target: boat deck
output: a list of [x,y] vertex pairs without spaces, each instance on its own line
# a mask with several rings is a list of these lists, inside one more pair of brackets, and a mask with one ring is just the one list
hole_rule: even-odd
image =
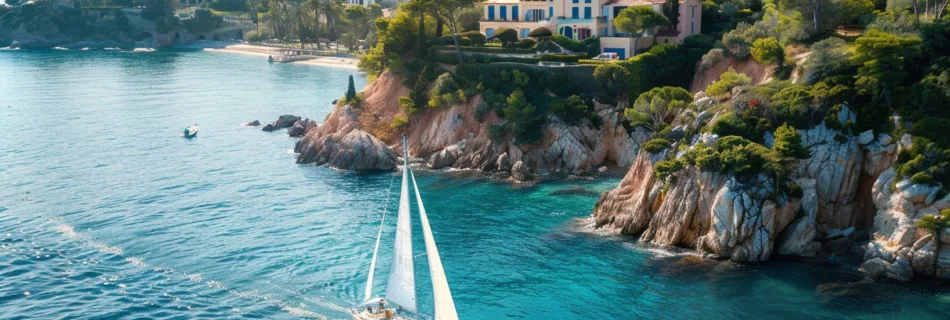
[[[370,312],[366,310],[363,310],[357,313],[353,313],[354,319],[361,320],[377,320],[386,319],[385,314],[383,313],[378,313],[374,308],[374,312]],[[390,319],[397,320],[411,320],[412,318],[407,317],[403,316],[394,316]]]

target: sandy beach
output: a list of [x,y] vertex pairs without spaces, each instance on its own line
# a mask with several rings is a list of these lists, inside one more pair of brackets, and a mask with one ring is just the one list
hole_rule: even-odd
[[[276,54],[277,48],[245,44],[235,44],[220,48],[206,48],[204,51],[242,54],[266,58]],[[359,59],[352,58],[330,57],[315,57],[315,58],[307,60],[293,62],[291,63],[298,64],[320,66],[335,67],[356,70]]]

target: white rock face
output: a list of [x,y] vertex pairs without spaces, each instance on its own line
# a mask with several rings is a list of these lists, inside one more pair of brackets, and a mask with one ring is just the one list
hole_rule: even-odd
[[809,147],[812,153],[812,157],[800,161],[794,176],[802,178],[814,179],[816,183],[816,191],[818,206],[816,221],[819,227],[819,231],[826,231],[830,229],[844,229],[854,225],[859,218],[856,214],[855,208],[858,197],[856,193],[861,172],[862,153],[855,138],[850,138],[843,143],[837,141],[835,137],[839,132],[829,129],[822,124],[810,130],[799,130],[803,145]]
[[[866,228],[871,225],[877,211],[873,208],[876,203],[888,202],[883,195],[872,196],[872,190],[880,190],[888,184],[876,181],[877,175],[893,177],[893,172],[885,172],[896,156],[896,146],[888,135],[865,134],[862,147],[857,136],[841,141],[839,131],[829,129],[822,124],[810,130],[799,130],[803,145],[809,147],[812,156],[800,161],[792,177],[802,189],[802,198],[771,200],[768,196],[775,187],[773,182],[760,178],[758,182],[739,182],[728,176],[686,168],[669,181],[658,181],[653,175],[653,165],[667,155],[651,155],[642,151],[618,187],[604,194],[595,207],[593,215],[596,227],[614,229],[623,234],[640,235],[639,241],[655,244],[697,248],[713,255],[738,261],[765,261],[774,253],[815,257],[820,251],[846,252],[853,242],[852,233],[860,226]],[[913,245],[915,230],[906,228],[893,238],[900,243]],[[890,266],[898,256],[895,250],[869,250],[880,254],[880,260]],[[690,143],[714,144],[718,136],[708,133],[700,133]],[[851,111],[840,114],[843,121],[854,120]],[[891,223],[889,236],[897,230],[897,223]],[[908,267],[912,264],[912,255],[905,257]],[[925,257],[917,259],[919,264],[927,262]],[[891,248],[875,244],[870,247]],[[859,196],[861,190],[869,195]],[[891,273],[906,276],[905,272]]]
[[865,255],[865,261],[879,258],[888,264],[887,276],[902,281],[907,281],[915,275],[945,277],[950,279],[950,251],[946,250],[950,245],[943,243],[943,231],[936,235],[927,230],[919,229],[915,226],[919,219],[926,215],[939,216],[938,203],[942,208],[944,199],[934,201],[937,190],[931,186],[914,184],[907,180],[894,184],[894,168],[889,168],[879,176],[872,189],[872,197],[877,210],[872,228],[873,236]]
[[805,178],[797,180],[798,185],[802,188],[803,194],[801,201],[801,208],[805,215],[795,219],[789,227],[781,233],[778,241],[779,245],[778,253],[786,255],[815,256],[821,248],[821,244],[815,240],[818,234],[816,222],[818,207],[818,200],[815,180]]

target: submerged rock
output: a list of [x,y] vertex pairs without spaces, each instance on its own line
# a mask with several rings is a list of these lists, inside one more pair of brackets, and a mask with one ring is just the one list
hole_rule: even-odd
[[890,278],[901,281],[910,281],[913,277],[913,271],[910,263],[902,257],[898,257],[895,262],[890,264],[886,269],[886,275]]
[[257,120],[256,120],[249,122],[243,124],[246,126],[252,126],[257,127],[261,125],[261,123]]
[[521,182],[530,180],[531,176],[527,168],[522,161],[518,161],[512,166],[511,173],[515,181]]
[[278,120],[274,122],[263,127],[262,130],[263,131],[269,132],[287,128],[292,127],[296,122],[301,120],[301,118],[296,116],[290,115],[281,115]]
[[887,266],[887,262],[886,262],[880,258],[875,258],[865,262],[860,266],[860,270],[867,274],[870,278],[875,279],[884,276]]

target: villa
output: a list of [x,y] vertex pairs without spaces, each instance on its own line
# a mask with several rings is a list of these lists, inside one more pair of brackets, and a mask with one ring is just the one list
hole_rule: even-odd
[[635,6],[650,6],[659,13],[663,11],[664,0],[487,0],[482,3],[484,11],[479,30],[488,37],[492,37],[499,28],[509,28],[517,31],[519,39],[527,38],[532,30],[543,27],[554,33],[576,40],[581,40],[591,37],[600,37],[602,52],[616,53],[623,59],[628,58],[640,50],[652,46],[654,39],[658,43],[681,43],[685,37],[701,33],[701,2],[697,0],[679,0],[679,20],[674,29],[663,27],[645,32],[638,41],[634,34],[619,32],[612,24],[613,18],[625,8]]

